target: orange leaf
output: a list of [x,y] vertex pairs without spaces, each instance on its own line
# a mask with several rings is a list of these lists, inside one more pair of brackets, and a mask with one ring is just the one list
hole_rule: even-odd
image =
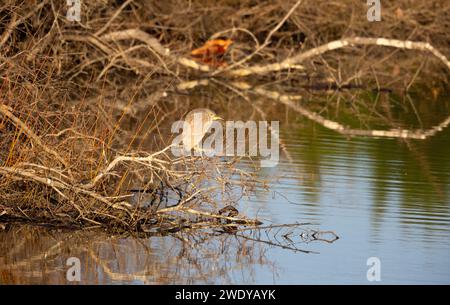
[[234,42],[230,39],[213,39],[215,40],[210,40],[205,43],[202,47],[195,49],[191,51],[191,56],[196,57],[198,61],[211,66],[218,67],[225,65],[227,65],[219,58],[224,55],[230,46]]

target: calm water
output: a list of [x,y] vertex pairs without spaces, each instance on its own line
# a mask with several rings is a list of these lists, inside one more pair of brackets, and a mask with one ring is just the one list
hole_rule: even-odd
[[[104,233],[86,231],[70,232],[26,226],[12,226],[0,233],[0,283],[65,283],[66,261],[68,257],[79,257],[82,264],[82,283],[164,283],[197,284],[206,283],[251,284],[350,283],[369,284],[366,277],[368,268],[366,264],[368,257],[378,257],[381,263],[381,283],[450,283],[450,128],[446,128],[427,140],[407,140],[364,138],[348,138],[323,128],[295,115],[292,120],[282,125],[281,136],[289,156],[282,154],[282,159],[277,167],[260,171],[260,178],[271,178],[270,191],[258,191],[256,195],[240,200],[240,211],[250,216],[256,215],[266,223],[278,224],[300,222],[315,223],[301,228],[335,231],[341,238],[333,243],[318,241],[296,243],[297,247],[314,253],[297,252],[253,241],[250,234],[243,237],[213,232],[187,232],[169,236],[142,239],[110,236]],[[432,126],[450,114],[448,104],[437,106],[436,113],[429,112],[421,118],[424,125]],[[409,124],[407,117],[397,116],[405,124]],[[271,230],[267,235],[270,241],[275,239]]]

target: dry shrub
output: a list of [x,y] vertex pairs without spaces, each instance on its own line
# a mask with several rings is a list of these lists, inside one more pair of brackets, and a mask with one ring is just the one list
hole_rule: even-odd
[[[67,21],[65,1],[28,1],[8,0],[0,5],[0,102],[3,107],[0,124],[0,217],[58,224],[99,225],[117,229],[145,230],[153,226],[175,230],[187,226],[185,217],[175,217],[172,210],[146,209],[131,205],[128,190],[135,187],[145,188],[156,201],[168,200],[167,191],[178,194],[177,203],[185,213],[200,216],[199,222],[209,215],[199,210],[187,210],[206,202],[214,206],[207,211],[216,215],[218,198],[204,183],[209,180],[218,181],[218,188],[227,189],[233,175],[241,175],[245,189],[251,190],[255,182],[254,176],[237,170],[231,162],[206,162],[194,159],[176,159],[163,149],[171,142],[164,135],[164,128],[184,114],[190,108],[178,94],[175,85],[203,74],[177,64],[176,56],[186,56],[189,50],[200,45],[210,37],[221,35],[233,38],[235,44],[229,56],[230,63],[238,61],[255,50],[293,5],[293,1],[171,1],[82,1],[81,22]],[[365,2],[357,1],[304,1],[273,35],[268,45],[251,59],[251,64],[273,62],[299,52],[336,39],[355,36],[396,38],[429,42],[444,54],[448,53],[449,2],[443,1],[403,1],[382,4],[382,22],[367,23]],[[364,47],[334,51],[304,63],[311,76],[331,80],[339,84],[374,82],[375,78],[381,84],[405,86],[424,77],[447,81],[442,64],[419,53],[375,46]],[[157,39],[162,46],[171,50],[172,57],[164,57],[136,39],[105,40],[103,35],[128,29],[139,29]],[[304,80],[304,72],[293,72],[287,76],[281,71],[253,77],[264,81],[286,79]],[[220,202],[222,206],[236,201],[228,197]]]

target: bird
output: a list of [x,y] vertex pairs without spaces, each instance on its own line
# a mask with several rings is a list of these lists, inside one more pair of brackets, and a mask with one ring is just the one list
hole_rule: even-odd
[[185,117],[184,122],[189,125],[187,130],[183,130],[182,140],[185,151],[189,152],[193,149],[198,149],[199,145],[206,134],[215,121],[224,120],[213,111],[206,108],[198,108],[190,111]]

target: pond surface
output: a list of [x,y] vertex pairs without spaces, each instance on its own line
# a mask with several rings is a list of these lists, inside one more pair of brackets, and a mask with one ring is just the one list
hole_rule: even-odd
[[[313,252],[305,253],[255,241],[250,235],[219,234],[213,231],[189,232],[148,238],[116,237],[96,231],[80,231],[50,230],[40,227],[19,225],[9,226],[0,233],[0,283],[66,283],[66,259],[77,256],[81,262],[81,284],[111,283],[186,284],[283,284],[346,283],[367,284],[368,259],[373,256],[380,260],[381,283],[450,283],[450,127],[445,128],[426,140],[408,140],[360,137],[348,138],[295,115],[293,119],[281,125],[281,140],[288,154],[282,153],[278,167],[261,169],[260,178],[271,178],[269,191],[258,191],[255,195],[243,198],[238,205],[241,213],[262,219],[266,224],[313,223],[301,227],[306,230],[315,229],[334,231],[340,238],[332,243],[315,240],[296,243],[297,248]],[[421,118],[423,125],[435,126],[450,114],[447,95],[435,112],[427,111]],[[398,116],[399,124],[411,126],[408,118],[417,114]],[[266,234],[269,241],[284,238],[272,230]]]

